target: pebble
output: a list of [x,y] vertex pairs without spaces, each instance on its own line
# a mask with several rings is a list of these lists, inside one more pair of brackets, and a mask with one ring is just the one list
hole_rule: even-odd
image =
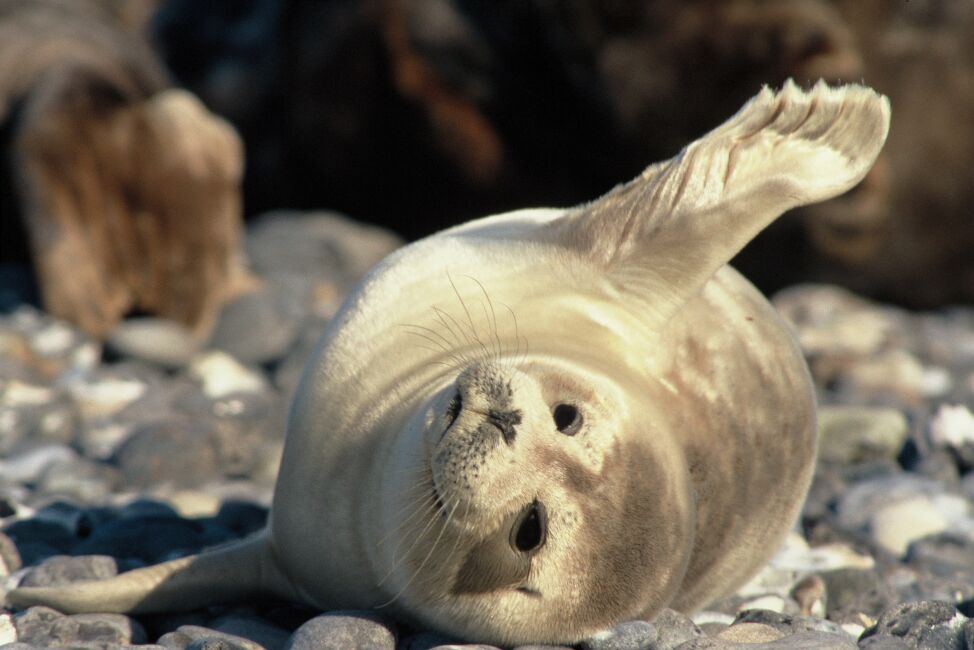
[[347,648],[371,648],[375,650],[394,650],[396,646],[396,635],[394,625],[386,619],[371,612],[357,611],[334,611],[311,619],[296,630],[287,643],[284,650],[343,650]]
[[608,630],[582,642],[578,646],[579,650],[639,650],[649,647],[656,642],[659,635],[655,626],[647,621],[630,621],[618,625]]
[[118,564],[114,557],[101,555],[87,555],[78,557],[62,556],[53,556],[27,571],[21,581],[19,586],[42,587],[52,587],[65,585],[78,581],[109,578],[118,574]]
[[258,643],[243,637],[196,625],[185,625],[179,627],[176,631],[165,634],[159,638],[158,642],[162,647],[182,650],[279,650],[275,648],[265,648]]
[[959,612],[952,603],[936,601],[923,601],[900,604],[883,613],[875,625],[864,632],[862,638],[865,639],[874,636],[890,636],[902,638],[909,646],[918,650],[963,650],[967,648],[965,636],[970,630],[969,619]]
[[882,459],[895,459],[906,441],[909,431],[908,422],[902,411],[892,408],[870,408],[851,406],[823,406],[818,412],[819,446],[819,461],[842,463],[854,463]]
[[194,358],[190,365],[189,370],[190,375],[201,382],[204,394],[211,399],[219,399],[237,393],[257,393],[266,389],[266,380],[259,374],[246,368],[230,355],[219,351],[210,351],[202,354]]
[[68,616],[46,607],[33,607],[13,616],[13,624],[16,630],[16,641],[39,647],[91,647],[95,646],[106,647],[112,644],[127,645],[141,644],[146,642],[147,636],[143,627],[130,617],[118,614],[80,614]]
[[180,323],[157,317],[137,317],[124,319],[115,328],[106,342],[107,350],[118,357],[139,359],[169,369],[176,369],[185,367],[197,353],[202,352],[202,345],[189,329]]
[[220,472],[220,457],[214,432],[207,422],[183,417],[174,417],[169,419],[147,423],[131,434],[115,453],[114,460],[119,469],[126,484],[140,489],[162,483],[167,483],[183,487],[193,487],[199,485]]
[[302,298],[301,294],[310,292],[310,286],[303,291],[299,288],[288,291],[288,287],[277,287],[267,283],[263,286],[239,296],[222,309],[209,342],[210,347],[224,351],[246,364],[259,364],[268,363],[283,357],[298,337],[300,323],[303,316],[302,309],[308,300]]
[[668,608],[663,610],[654,618],[653,623],[657,630],[658,635],[653,650],[673,650],[685,642],[704,636],[703,631],[685,614]]

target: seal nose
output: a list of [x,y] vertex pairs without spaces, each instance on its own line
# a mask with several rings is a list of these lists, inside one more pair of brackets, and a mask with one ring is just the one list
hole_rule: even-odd
[[504,440],[507,445],[512,445],[517,433],[515,427],[522,422],[522,414],[520,410],[503,411],[492,409],[487,414],[488,421],[493,425],[499,429]]

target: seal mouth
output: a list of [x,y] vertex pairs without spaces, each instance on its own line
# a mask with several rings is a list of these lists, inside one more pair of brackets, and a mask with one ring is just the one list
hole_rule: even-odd
[[438,514],[445,519],[447,516],[446,509],[440,494],[436,486],[435,480],[431,477],[430,480],[430,489],[434,499],[434,505]]

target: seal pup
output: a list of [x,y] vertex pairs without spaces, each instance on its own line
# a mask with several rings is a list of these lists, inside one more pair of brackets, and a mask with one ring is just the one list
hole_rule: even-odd
[[18,608],[42,603],[64,611],[146,612],[260,597],[288,598],[325,609],[385,607],[404,619],[470,640],[504,645],[575,642],[625,619],[654,616],[664,606],[690,611],[734,590],[766,563],[796,518],[812,475],[816,449],[814,394],[805,363],[788,329],[760,293],[725,263],[759,231],[788,208],[838,195],[863,179],[888,132],[889,102],[870,89],[853,85],[832,89],[821,83],[806,93],[789,81],[778,94],[766,88],[725,124],[591,204],[571,209],[524,210],[474,221],[403,247],[368,273],[331,322],[308,365],[293,404],[269,526],[258,536],[228,547],[95,581],[62,587],[14,589],[7,601]]

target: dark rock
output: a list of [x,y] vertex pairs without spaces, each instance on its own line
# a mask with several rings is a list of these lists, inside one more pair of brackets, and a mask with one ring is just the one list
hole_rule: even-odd
[[61,586],[74,582],[85,580],[110,578],[118,574],[118,565],[113,557],[91,555],[74,557],[64,556],[56,556],[49,558],[39,565],[30,569],[21,581],[20,586],[41,587]]
[[891,636],[903,638],[911,647],[926,650],[965,650],[962,630],[963,624],[967,619],[959,613],[952,603],[939,601],[920,601],[900,604],[884,611],[874,626],[863,632],[861,639],[866,639],[873,636]]
[[263,528],[267,519],[268,511],[266,507],[252,503],[237,501],[227,501],[221,505],[220,509],[215,518],[216,522],[229,530],[242,537]]
[[406,637],[396,646],[396,650],[431,650],[438,646],[455,644],[455,641],[441,635],[429,632],[423,632]]
[[822,572],[819,575],[825,583],[827,596],[827,619],[841,621],[858,620],[858,614],[862,613],[875,619],[882,612],[895,602],[895,593],[880,577],[875,571],[849,568]]
[[926,537],[912,543],[908,548],[905,560],[910,565],[921,567],[937,575],[951,575],[959,566],[974,572],[974,540],[967,536],[951,533],[943,533],[938,535]]
[[14,541],[22,556],[26,560],[23,544],[44,544],[65,554],[75,542],[74,532],[61,522],[51,521],[40,519],[25,519],[10,523],[4,527],[3,532]]
[[658,632],[654,625],[645,621],[628,621],[620,624],[596,636],[581,642],[578,646],[580,650],[639,650],[650,646],[658,639]]
[[109,555],[119,558],[136,558],[148,564],[200,551],[202,548],[234,539],[232,532],[213,523],[167,517],[119,518],[97,528],[88,539],[82,541],[71,550],[75,555]]
[[268,650],[281,650],[287,643],[290,635],[288,631],[278,627],[259,617],[255,616],[228,615],[219,618],[209,623],[208,627],[223,633],[250,640]]

